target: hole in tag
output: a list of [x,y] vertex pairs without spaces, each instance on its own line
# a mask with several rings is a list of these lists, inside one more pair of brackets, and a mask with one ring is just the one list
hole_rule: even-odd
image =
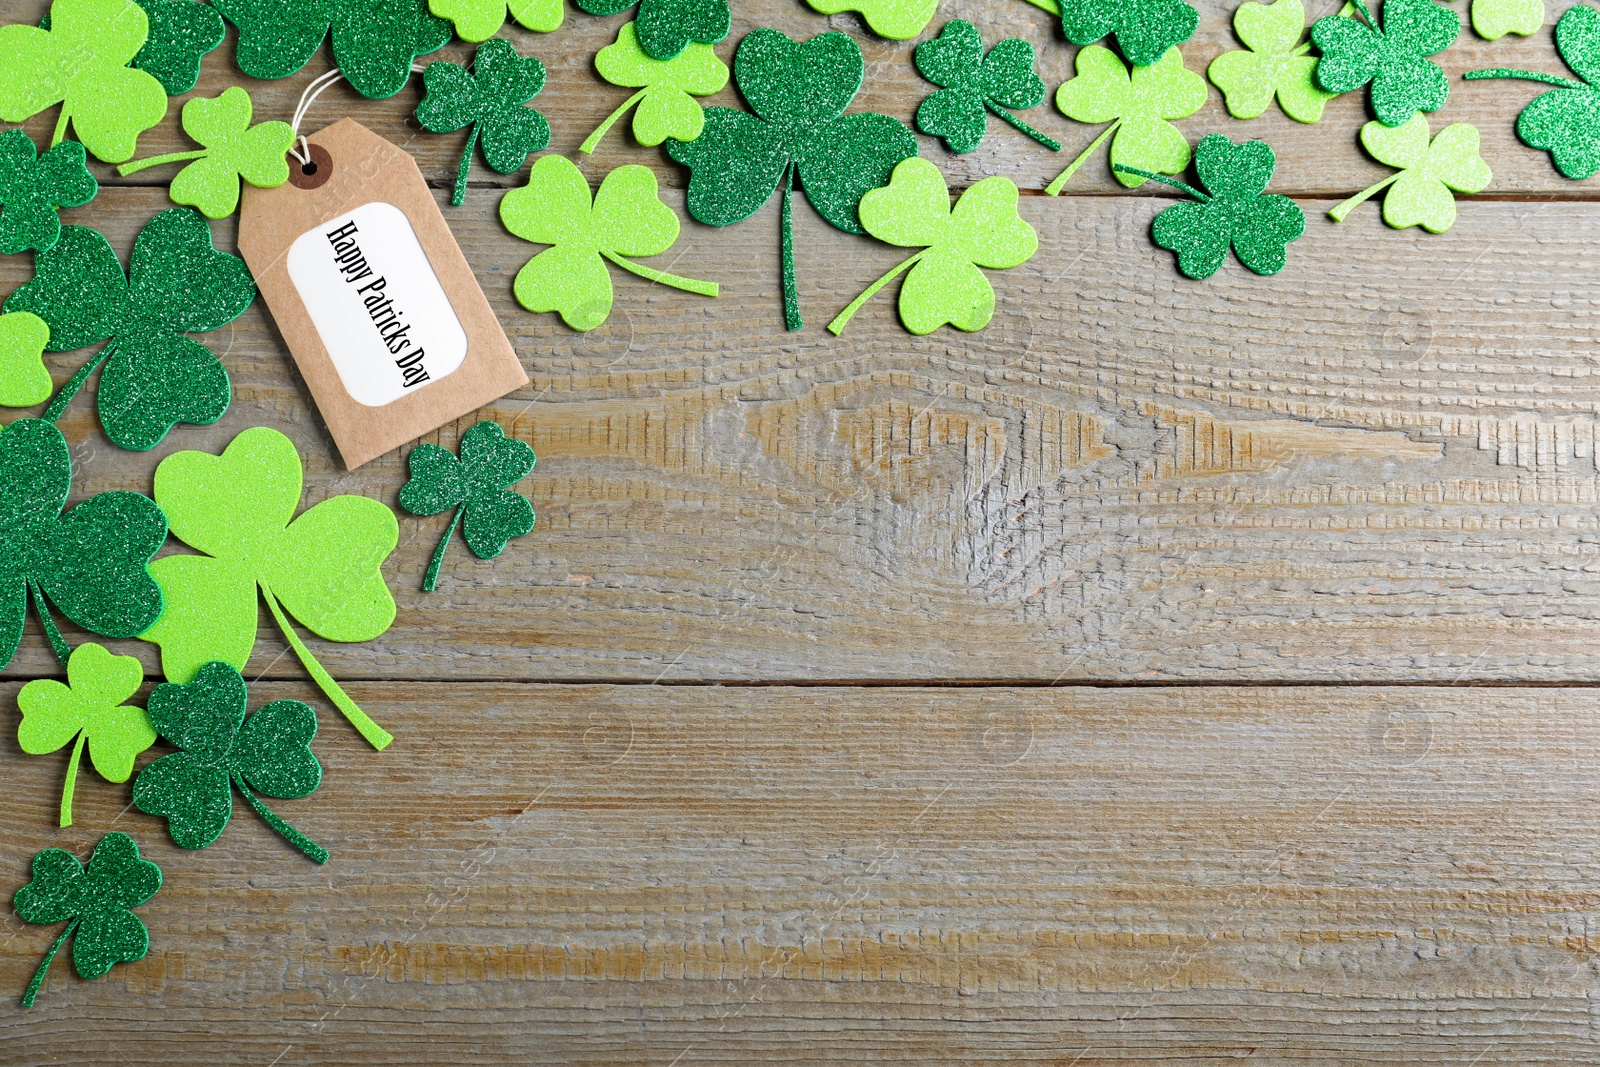
[[322,187],[333,175],[333,161],[327,150],[316,144],[308,144],[310,160],[304,163],[291,154],[288,159],[290,184],[305,191]]

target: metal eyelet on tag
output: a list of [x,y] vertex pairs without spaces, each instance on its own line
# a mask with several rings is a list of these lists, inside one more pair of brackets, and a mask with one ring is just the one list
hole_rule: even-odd
[[320,145],[308,143],[309,162],[302,162],[291,154],[289,158],[289,181],[295,187],[302,190],[314,190],[324,185],[332,178],[334,165],[331,155]]

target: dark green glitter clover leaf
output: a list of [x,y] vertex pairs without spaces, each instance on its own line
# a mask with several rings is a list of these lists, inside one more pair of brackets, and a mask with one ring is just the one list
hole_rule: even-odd
[[726,38],[731,28],[731,14],[727,0],[576,0],[578,6],[591,15],[600,16],[616,15],[638,4],[635,20],[637,37],[642,50],[653,59],[670,60],[679,54],[691,41],[714,45]]
[[668,141],[668,155],[691,170],[686,203],[690,215],[708,225],[725,226],[750,217],[782,186],[780,217],[782,280],[786,325],[791,331],[803,326],[795,285],[790,200],[796,177],[810,204],[833,226],[848,233],[863,233],[857,208],[866,191],[886,184],[896,164],[918,153],[917,138],[902,122],[873,112],[844,113],[863,83],[864,65],[859,47],[847,35],[833,30],[799,43],[772,29],[757,29],[742,40],[735,56],[734,80],[754,114],[722,107],[705,108],[705,128],[694,142]]
[[151,74],[160,82],[170,97],[190,92],[198,82],[202,57],[222,44],[225,34],[225,26],[222,18],[212,6],[193,0],[135,0],[145,10],[149,23],[149,35],[144,45],[133,59],[132,66]]
[[35,277],[6,299],[5,311],[31,311],[50,325],[49,351],[70,351],[110,339],[59,391],[43,417],[54,423],[93,371],[104,363],[96,399],[100,421],[109,440],[127,450],[147,450],[159,443],[175,423],[214,423],[228,408],[232,393],[227,372],[207,347],[184,335],[218,329],[234,320],[253,302],[256,289],[251,275],[241,258],[214,249],[208,225],[193,209],[175,208],[156,214],[136,238],[126,277],[110,244],[96,230],[68,225],[54,248],[35,257]]
[[241,71],[254,78],[277,79],[298,73],[331,33],[334,63],[356,91],[372,99],[392,97],[407,83],[414,58],[441,49],[452,37],[451,24],[429,13],[426,0],[213,0],[213,4],[239,31],[236,58]]
[[147,496],[122,490],[98,494],[62,513],[71,488],[71,456],[64,437],[52,423],[24,417],[0,429],[0,668],[9,663],[20,641],[29,594],[52,647],[64,667],[70,654],[49,613],[50,602],[83,629],[108,637],[133,637],[147,630],[163,614],[163,594],[146,568],[167,537],[167,521],[161,509]]
[[180,749],[143,767],[134,783],[133,803],[140,811],[168,820],[169,836],[182,849],[203,849],[218,839],[232,818],[234,788],[270,827],[318,864],[327,862],[328,852],[269,810],[256,794],[282,799],[298,799],[309,795],[320,785],[322,768],[309,746],[318,731],[315,710],[299,700],[273,701],[246,718],[247,688],[242,676],[230,663],[212,662],[202,666],[189,684],[162,683],[150,695],[147,708],[152,725],[160,736]]
[[914,51],[914,62],[924,78],[942,88],[922,101],[916,110],[916,126],[925,134],[943,138],[949,151],[961,153],[976,150],[986,131],[986,109],[1055,152],[1061,144],[1020,121],[1009,109],[1033,108],[1044,100],[1046,86],[1034,70],[1035,54],[1032,44],[1019,38],[1005,38],[985,55],[981,33],[970,23],[959,19],[947,23],[938,37],[921,42]]
[[189,137],[204,146],[198,150],[178,152],[128,163],[117,169],[124,176],[158,165],[190,161],[170,183],[169,196],[178,204],[195,207],[212,220],[231,216],[239,204],[241,180],[263,189],[282,185],[289,177],[286,155],[294,140],[290,124],[274,120],[251,126],[254,105],[247,91],[234,85],[215,98],[195,97],[184,104],[181,123]]
[[1585,180],[1600,170],[1600,11],[1580,3],[1566,10],[1555,27],[1556,47],[1568,67],[1584,80],[1579,81],[1545,73],[1502,68],[1465,72],[1464,79],[1512,78],[1540,82],[1558,87],[1537,97],[1520,113],[1516,127],[1519,138],[1531,148],[1548,151],[1553,164],[1563,176],[1572,180]]
[[440,446],[426,443],[415,447],[407,458],[411,477],[399,493],[399,505],[413,515],[432,516],[454,508],[454,516],[433,555],[423,581],[423,590],[433,592],[447,545],[464,518],[464,536],[469,548],[480,560],[498,557],[510,539],[528,534],[535,526],[535,512],[528,499],[510,489],[533,471],[537,457],[531,447],[523,441],[506,438],[499,424],[486,420],[466,430],[459,443],[459,458]]
[[1275,170],[1275,155],[1264,141],[1251,141],[1235,145],[1221,134],[1208,134],[1194,150],[1194,167],[1202,185],[1210,194],[1156,173],[1118,166],[1194,196],[1196,203],[1180,202],[1159,212],[1152,225],[1152,238],[1158,246],[1177,252],[1179,271],[1194,279],[1207,279],[1221,266],[1231,245],[1242,264],[1257,274],[1268,275],[1278,272],[1285,264],[1287,244],[1299,238],[1305,230],[1305,212],[1288,197],[1263,193]]
[[47,251],[55,245],[62,231],[57,210],[87,204],[98,192],[98,183],[87,168],[84,147],[76,141],[64,141],[40,156],[31,138],[21,129],[11,129],[0,135],[0,232],[0,253],[15,254],[26,250]]
[[1113,34],[1118,48],[1129,63],[1138,66],[1148,66],[1160,60],[1170,48],[1185,43],[1198,27],[1198,11],[1181,0],[1066,0],[1060,6],[1064,34],[1071,43],[1082,46],[1094,43]]
[[443,60],[429,64],[424,73],[425,96],[415,111],[419,123],[434,133],[449,133],[470,125],[472,129],[461,155],[451,203],[458,206],[464,202],[473,149],[481,141],[485,160],[492,169],[503,174],[517,170],[529,154],[545,149],[550,139],[550,127],[541,112],[526,106],[545,86],[545,67],[536,57],[521,57],[507,40],[493,38],[479,46],[472,64],[473,73],[454,63]]
[[44,925],[69,922],[39,965],[22,998],[23,1007],[32,1007],[50,966],[66,939],[74,933],[72,955],[77,974],[88,981],[104,975],[117,963],[142,959],[148,952],[149,932],[132,910],[149,901],[162,886],[162,874],[157,864],[141,858],[136,843],[126,833],[114,832],[103,836],[92,852],[87,868],[72,854],[55,848],[36,853],[32,865],[32,879],[15,894],[12,905],[18,917],[29,923]]
[[1443,106],[1448,96],[1448,82],[1441,67],[1426,58],[1449,47],[1460,33],[1460,15],[1430,0],[1385,0],[1382,22],[1375,18],[1362,0],[1355,0],[1358,17],[1327,16],[1314,23],[1310,37],[1322,54],[1314,74],[1320,88],[1331,93],[1353,92],[1371,83],[1370,102],[1375,117],[1386,126],[1398,126],[1410,120],[1419,111],[1432,112]]

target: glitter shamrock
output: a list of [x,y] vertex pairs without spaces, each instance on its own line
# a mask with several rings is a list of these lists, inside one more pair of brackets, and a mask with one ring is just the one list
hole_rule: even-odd
[[470,43],[480,43],[493,37],[504,24],[507,14],[521,26],[542,33],[552,32],[562,24],[564,12],[562,0],[429,0],[432,14],[452,22],[457,36]]
[[1384,189],[1383,220],[1394,229],[1418,225],[1435,234],[1449,230],[1457,214],[1454,192],[1474,194],[1488,187],[1492,172],[1479,154],[1479,130],[1470,124],[1458,123],[1447,126],[1431,141],[1427,116],[1418,113],[1408,123],[1392,128],[1375,121],[1366,123],[1361,132],[1362,144],[1375,160],[1398,169],[1396,173],[1364,190],[1327,212],[1336,221],[1341,222],[1352,209]]
[[257,640],[258,600],[264,600],[283,636],[319,687],[369,743],[381,750],[393,740],[337,684],[296,634],[289,615],[325,639],[346,642],[368,641],[384,633],[395,618],[395,604],[379,569],[398,543],[398,524],[388,506],[354,494],[328,498],[296,517],[303,481],[302,464],[292,441],[277,430],[259,426],[240,433],[219,456],[199,451],[176,452],[157,465],[153,494],[171,520],[173,535],[201,554],[167,555],[150,568],[167,601],[161,620],[138,636],[159,645],[166,679],[186,683],[203,664],[217,659],[243,669]]
[[1545,8],[1543,0],[1473,0],[1470,11],[1473,28],[1478,35],[1488,40],[1496,40],[1508,34],[1527,36],[1537,31],[1544,24]]
[[288,699],[271,702],[247,717],[247,689],[241,674],[228,663],[210,662],[201,667],[189,684],[162,683],[152,693],[147,704],[150,721],[161,737],[180,749],[144,766],[134,783],[132,804],[142,812],[167,819],[170,838],[182,849],[203,849],[218,839],[232,818],[234,789],[272,829],[316,863],[326,863],[329,853],[267,808],[256,794],[281,799],[298,799],[309,795],[320,785],[322,768],[310,747],[318,728],[314,710],[301,701]]
[[470,550],[480,559],[496,558],[512,538],[527,535],[535,525],[535,512],[528,499],[510,489],[532,472],[537,458],[532,448],[520,440],[506,438],[499,424],[485,420],[466,430],[459,443],[459,458],[440,446],[426,443],[418,446],[408,455],[410,478],[399,492],[399,505],[415,516],[431,516],[454,508],[454,516],[434,552],[423,581],[423,591],[434,591],[444,553],[458,526],[464,525],[464,537]]
[[1198,11],[1182,0],[1066,0],[1060,5],[1063,30],[1068,41],[1079,46],[1096,42],[1109,35],[1114,36],[1118,48],[1130,64],[1140,66],[1156,64],[1172,47],[1182,44],[1192,36],[1198,24]]
[[1537,97],[1520,113],[1516,127],[1519,138],[1531,148],[1548,151],[1553,164],[1563,176],[1573,180],[1585,180],[1600,170],[1600,11],[1579,3],[1565,11],[1554,30],[1557,49],[1568,67],[1584,79],[1580,81],[1540,72],[1500,68],[1467,72],[1463,77],[1469,80],[1507,78],[1534,81],[1558,87]]
[[0,668],[11,661],[20,641],[29,595],[52,648],[65,667],[70,653],[49,612],[51,603],[80,627],[105,637],[133,637],[145,631],[163,612],[163,597],[147,566],[166,539],[167,523],[162,511],[150,498],[126,490],[100,493],[63,512],[72,485],[71,455],[63,435],[51,422],[24,417],[0,428]]
[[670,60],[679,54],[691,41],[712,45],[726,38],[731,26],[731,15],[727,0],[576,0],[578,6],[591,15],[610,17],[637,5],[635,19],[637,39],[643,51],[653,59]]
[[914,334],[927,334],[947,323],[967,332],[982,329],[992,318],[996,298],[990,282],[979,268],[1009,269],[1029,260],[1038,248],[1036,232],[1018,215],[1018,189],[1007,177],[989,176],[966,189],[952,209],[945,180],[932,162],[913,157],[896,166],[888,186],[867,192],[860,204],[860,217],[869,234],[892,245],[921,248],[874,282],[828,325],[828,330],[838,336],[856,310],[902,271],[912,268],[901,288],[898,305],[903,324]]
[[909,40],[921,34],[935,14],[939,0],[806,0],[810,7],[821,14],[830,15],[848,11],[858,12],[872,31],[880,36],[894,40]]
[[282,185],[290,177],[285,156],[293,142],[293,129],[286,123],[274,120],[251,126],[253,106],[248,92],[235,85],[213,99],[199,97],[189,100],[182,109],[182,129],[203,148],[150,158],[122,165],[118,171],[123,177],[150,167],[193,160],[172,180],[168,194],[175,203],[195,207],[212,220],[230,216],[238,206],[241,180],[262,189]]
[[49,30],[19,23],[0,26],[0,121],[21,122],[57,103],[62,104],[50,146],[61,143],[70,124],[84,148],[103,162],[120,163],[135,154],[138,135],[162,121],[168,100],[160,81],[148,72],[128,66],[148,38],[149,19],[135,0],[54,0]]
[[680,141],[692,141],[700,135],[704,124],[704,113],[695,98],[720,91],[726,84],[730,73],[709,45],[692,42],[672,60],[654,60],[640,48],[632,22],[622,25],[614,42],[599,51],[594,62],[600,76],[613,85],[640,89],[615,109],[578,149],[590,155],[613,124],[632,106],[637,105],[632,125],[635,138],[642,146],[656,146],[670,137]]
[[37,316],[26,312],[0,313],[0,406],[16,408],[33,406],[48,399],[53,389],[52,377],[41,359],[49,338],[49,326]]
[[103,836],[92,852],[87,868],[73,854],[52,847],[34,855],[31,880],[14,895],[13,908],[22,921],[42,925],[68,922],[39,965],[22,998],[22,1006],[31,1008],[52,962],[68,937],[73,935],[72,958],[78,976],[89,981],[105,974],[117,963],[142,959],[149,949],[149,933],[142,920],[131,911],[149,901],[162,886],[162,873],[157,865],[141,858],[136,843],[125,833],[115,832]]
[[1323,90],[1335,94],[1355,91],[1371,83],[1370,102],[1376,118],[1386,126],[1400,126],[1419,111],[1433,112],[1445,104],[1449,85],[1442,69],[1426,58],[1447,48],[1456,40],[1460,29],[1460,15],[1430,0],[1385,0],[1381,22],[1371,14],[1363,0],[1354,0],[1359,17],[1326,16],[1312,26],[1312,40],[1323,54],[1316,67],[1315,80]]
[[434,133],[446,133],[472,126],[459,162],[451,203],[458,206],[464,202],[473,149],[481,139],[484,159],[492,169],[503,174],[517,170],[529,154],[546,148],[550,138],[550,127],[541,113],[525,105],[541,91],[545,82],[545,67],[536,57],[521,57],[507,40],[495,39],[483,43],[476,52],[471,73],[459,65],[445,61],[430,63],[424,73],[425,96],[415,111],[418,122]]
[[1177,252],[1179,271],[1194,279],[1207,279],[1221,266],[1231,245],[1242,264],[1252,271],[1266,276],[1278,272],[1285,264],[1287,244],[1299,238],[1305,230],[1305,213],[1287,196],[1263,193],[1275,169],[1275,155],[1264,141],[1251,141],[1235,145],[1221,134],[1208,134],[1194,150],[1195,171],[1208,194],[1177,180],[1147,171],[1143,175],[1193,196],[1198,203],[1180,202],[1159,212],[1152,225],[1152,238],[1158,246]]
[[0,219],[0,253],[15,254],[28,250],[47,251],[57,242],[61,231],[59,208],[80,206],[92,200],[98,191],[98,183],[88,169],[83,145],[72,141],[62,142],[40,156],[31,138],[19,128],[0,133]]
[[1047,194],[1056,195],[1107,137],[1115,136],[1108,154],[1116,179],[1128,188],[1143,184],[1143,177],[1116,169],[1118,163],[1168,174],[1180,174],[1190,161],[1189,144],[1171,120],[1189,117],[1204,105],[1207,93],[1204,79],[1185,68],[1180,50],[1174,46],[1154,65],[1127,69],[1113,52],[1097,44],[1080,49],[1076,59],[1077,76],[1064,83],[1056,94],[1056,107],[1070,118],[1083,123],[1111,123],[1046,188]]
[[192,91],[199,80],[202,57],[222,44],[225,34],[225,22],[212,6],[193,0],[136,0],[148,17],[149,33],[143,46],[131,62],[134,68],[148,72],[159,80],[168,96],[174,96]]
[[406,84],[415,58],[442,48],[453,37],[450,24],[428,13],[425,0],[213,0],[213,4],[239,31],[236,53],[237,66],[249,77],[274,80],[298,73],[331,35],[333,60],[342,75],[358,93],[377,100],[395,95]]
[[[1291,118],[1304,124],[1320,121],[1326,103],[1336,95],[1321,88],[1314,77],[1319,58],[1309,55],[1311,41],[1300,41],[1306,25],[1302,0],[1274,0],[1269,5],[1247,0],[1236,9],[1233,18],[1234,33],[1247,48],[1219,54],[1207,68],[1208,79],[1222,91],[1230,114],[1239,119],[1253,119],[1263,114],[1275,96],[1282,110]],[[1344,15],[1355,10],[1347,4]]]
[[5,302],[5,311],[31,311],[50,325],[49,351],[70,351],[108,340],[59,391],[43,417],[54,423],[93,371],[104,363],[96,398],[101,425],[111,442],[129,450],[146,450],[158,444],[175,423],[214,423],[228,408],[232,393],[227,372],[208,348],[184,334],[218,329],[237,318],[255,299],[255,282],[240,257],[214,249],[208,224],[191,209],[175,208],[156,214],[136,238],[127,275],[106,239],[94,229],[66,226],[54,248],[35,256],[35,278],[15,291]]
[[1008,108],[1027,109],[1044,101],[1045,85],[1034,69],[1035,55],[1032,45],[1019,38],[1005,38],[985,55],[981,33],[970,23],[959,19],[947,23],[938,37],[921,42],[914,51],[914,61],[921,75],[941,89],[921,101],[916,112],[916,125],[924,134],[941,137],[952,152],[971,152],[978,147],[986,131],[986,109],[1055,152],[1061,144],[1020,121]]
[[917,154],[916,136],[898,120],[874,112],[844,113],[861,86],[865,67],[859,47],[846,34],[832,31],[799,43],[772,29],[759,29],[743,39],[735,56],[734,81],[755,114],[722,107],[706,108],[706,128],[694,142],[668,141],[668,155],[691,170],[686,207],[694,219],[720,227],[749,218],[781,185],[780,246],[785,323],[790,330],[802,327],[794,270],[790,200],[796,177],[811,204],[826,221],[844,232],[863,233],[856,209],[864,192],[885,184],[897,162]]
[[606,322],[614,299],[606,260],[645,279],[709,297],[718,296],[719,286],[659,271],[634,262],[628,257],[658,255],[672,247],[681,229],[676,215],[658,199],[656,176],[642,165],[619,166],[607,175],[591,201],[588,183],[577,167],[564,157],[550,154],[534,163],[527,186],[507,193],[500,205],[501,220],[510,232],[527,241],[554,246],[535,255],[518,273],[513,290],[521,305],[534,312],[557,311],[571,328],[586,332]]
[[22,719],[16,736],[23,752],[34,755],[53,753],[73,742],[60,804],[60,827],[72,825],[72,803],[79,764],[87,744],[94,769],[109,782],[124,783],[131,777],[135,758],[155,743],[156,735],[143,708],[126,704],[143,682],[142,666],[136,657],[113,655],[98,643],[86,642],[72,651],[68,664],[68,683],[39,678],[24,684],[17,697]]

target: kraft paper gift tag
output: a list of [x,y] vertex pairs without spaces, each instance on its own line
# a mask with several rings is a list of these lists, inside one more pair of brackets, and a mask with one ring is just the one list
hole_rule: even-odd
[[290,156],[290,182],[270,189],[245,186],[238,245],[348,468],[352,469],[527,384],[528,378],[410,154],[347,118],[309,137],[310,166]]

